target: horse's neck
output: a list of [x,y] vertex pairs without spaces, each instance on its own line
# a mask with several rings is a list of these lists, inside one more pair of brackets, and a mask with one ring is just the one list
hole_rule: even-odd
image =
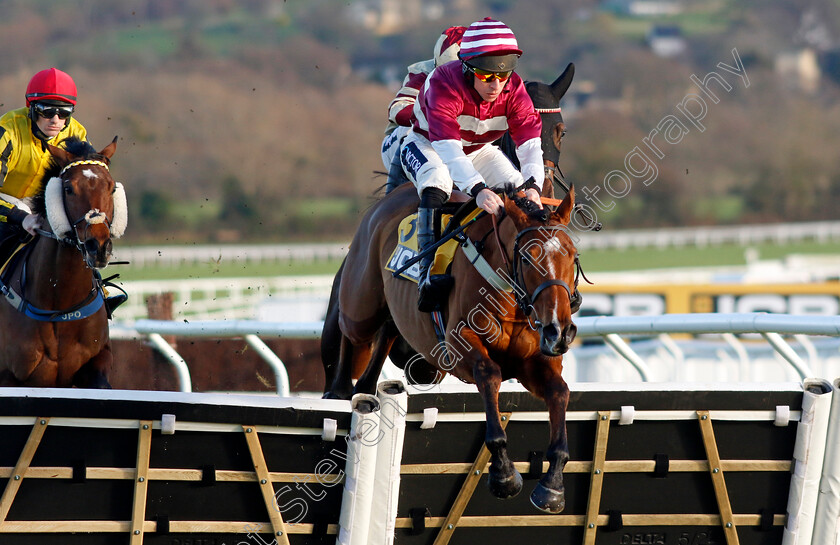
[[[513,272],[508,268],[512,261],[514,248],[517,232],[512,220],[506,216],[500,220],[497,220],[498,236],[495,230],[490,216],[486,216],[481,222],[471,229],[471,238],[475,241],[483,240],[483,246],[481,254],[493,270],[500,274],[502,273],[506,276],[510,276]],[[477,269],[465,258],[465,266],[477,273]]]
[[26,274],[26,298],[37,306],[43,305],[48,308],[55,308],[77,302],[83,294],[90,292],[92,285],[92,272],[86,265],[79,251],[75,248],[46,237],[40,237],[34,244],[36,245],[26,260],[25,270]]

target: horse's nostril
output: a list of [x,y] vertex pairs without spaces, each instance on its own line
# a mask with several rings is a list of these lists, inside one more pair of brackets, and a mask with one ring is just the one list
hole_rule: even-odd
[[548,324],[543,327],[542,330],[543,337],[550,342],[554,342],[558,337],[558,331],[557,327],[553,324]]
[[564,338],[567,344],[569,344],[573,342],[576,336],[577,328],[574,323],[570,323],[564,330]]
[[95,239],[89,239],[84,242],[84,247],[87,253],[94,254],[99,250],[100,246],[99,242]]

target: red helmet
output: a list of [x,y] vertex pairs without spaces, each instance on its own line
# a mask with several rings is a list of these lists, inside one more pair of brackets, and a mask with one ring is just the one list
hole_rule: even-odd
[[55,100],[76,105],[77,91],[76,86],[72,78],[66,73],[55,68],[43,70],[34,75],[27,86],[25,95],[27,107],[33,102],[44,100]]
[[435,65],[439,66],[458,59],[458,53],[460,49],[460,44],[464,33],[467,29],[462,26],[454,26],[446,29],[441,35],[435,44],[434,51]]

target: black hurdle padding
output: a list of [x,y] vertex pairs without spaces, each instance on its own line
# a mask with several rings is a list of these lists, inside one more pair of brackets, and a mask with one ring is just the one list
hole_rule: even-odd
[[655,467],[652,476],[655,478],[664,478],[668,476],[669,470],[669,456],[666,454],[658,453],[654,455]]
[[334,519],[331,517],[327,517],[320,515],[313,519],[313,536],[321,536],[327,538],[328,534],[329,524],[334,523]]
[[72,465],[72,483],[82,483],[86,482],[87,476],[86,465],[84,460],[79,459],[74,461]]
[[763,532],[770,532],[773,528],[774,515],[775,515],[774,511],[770,509],[763,508],[759,510],[760,518],[760,524],[759,529]]
[[203,485],[208,486],[216,484],[216,470],[215,465],[211,464],[206,464],[201,466],[202,475],[201,482]]
[[614,532],[623,529],[624,525],[623,524],[622,512],[619,510],[613,510],[611,509],[606,511],[608,518],[608,522],[605,531],[610,532]]
[[528,455],[529,469],[528,474],[522,477],[530,479],[537,479],[541,477],[544,457],[544,452],[540,451],[530,451]]
[[170,533],[170,520],[168,515],[155,515],[154,519],[156,523],[156,533],[162,535],[166,535]]
[[426,530],[425,521],[426,517],[432,517],[429,508],[425,507],[409,508],[409,517],[411,520],[412,525],[408,532],[411,535],[420,535]]

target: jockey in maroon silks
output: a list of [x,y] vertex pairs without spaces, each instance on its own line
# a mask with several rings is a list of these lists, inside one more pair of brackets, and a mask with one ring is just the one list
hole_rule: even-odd
[[[454,187],[476,198],[477,206],[491,214],[498,214],[503,208],[503,201],[493,190],[508,185],[525,188],[527,197],[539,205],[544,173],[540,136],[542,123],[521,78],[513,71],[522,52],[512,31],[501,22],[486,18],[469,26],[462,39],[458,62],[451,62],[435,69],[426,81],[414,106],[414,120],[412,129],[405,138],[400,154],[403,170],[417,188],[420,199],[418,214],[418,244],[420,253],[434,243],[434,214],[449,198]],[[439,294],[447,282],[440,282],[440,289],[428,273],[433,257],[429,254],[420,261],[420,311],[433,311]],[[507,131],[515,142],[521,173],[493,143]]]

